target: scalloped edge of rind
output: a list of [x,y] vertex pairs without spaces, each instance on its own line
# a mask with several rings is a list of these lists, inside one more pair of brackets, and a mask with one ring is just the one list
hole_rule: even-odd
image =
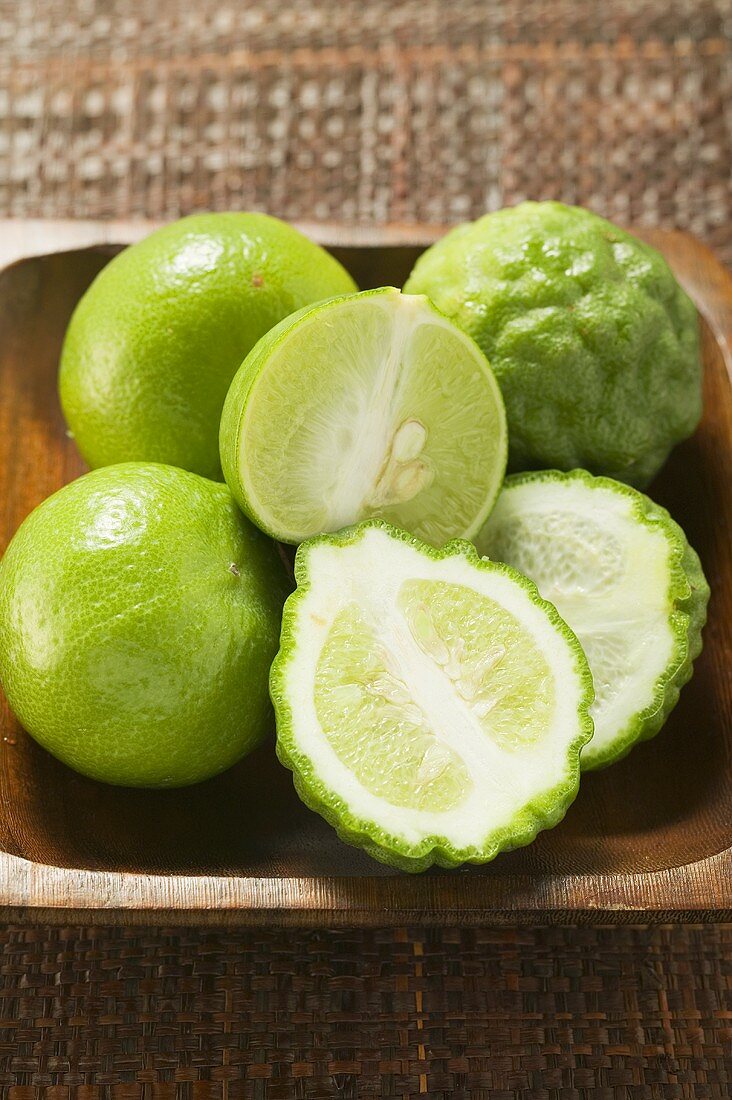
[[[334,534],[316,536],[302,543],[295,558],[296,589],[286,600],[282,621],[281,644],[270,671],[270,691],[277,722],[276,756],[293,773],[295,789],[303,803],[323,817],[335,830],[342,841],[363,849],[376,860],[405,871],[421,872],[433,865],[451,869],[465,863],[484,864],[502,852],[530,844],[539,832],[557,825],[577,795],[580,779],[580,753],[595,732],[589,709],[595,695],[592,676],[581,644],[553,605],[542,598],[533,582],[508,565],[482,559],[471,542],[456,538],[438,550],[380,519],[370,519]],[[290,664],[296,659],[298,610],[311,587],[308,565],[309,551],[321,543],[339,546],[353,545],[369,528],[377,528],[437,560],[459,554],[480,571],[503,573],[525,590],[533,604],[543,608],[555,629],[563,636],[573,654],[575,671],[581,688],[581,699],[578,708],[578,733],[567,746],[567,778],[528,803],[513,819],[508,827],[488,833],[481,844],[459,849],[444,837],[430,835],[415,846],[377,826],[375,822],[354,817],[346,803],[320,781],[309,758],[295,746],[293,735],[293,715],[284,690]]]
[[581,481],[591,489],[602,488],[627,497],[633,504],[633,513],[640,523],[652,530],[661,530],[670,546],[669,586],[668,591],[669,617],[675,641],[672,656],[664,672],[656,680],[651,702],[641,711],[636,713],[608,746],[593,753],[592,742],[582,754],[581,771],[600,770],[624,758],[636,744],[652,739],[659,733],[677,703],[681,689],[690,679],[693,671],[693,663],[702,651],[702,631],[706,621],[710,589],[697,554],[689,543],[684,531],[668,511],[641,491],[627,484],[602,475],[594,475],[582,468],[570,471],[548,470],[515,473],[506,478],[504,488],[528,482],[557,481]]

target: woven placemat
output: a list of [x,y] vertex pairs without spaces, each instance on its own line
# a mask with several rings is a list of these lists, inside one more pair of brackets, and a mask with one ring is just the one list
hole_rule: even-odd
[[[732,262],[732,7],[728,0],[404,0],[259,0],[245,4],[228,0],[0,0],[0,217],[168,218],[197,209],[260,208],[288,218],[368,224],[456,222],[527,197],[581,202],[621,222],[690,229]],[[114,929],[3,929],[0,939],[0,1095],[8,1100],[157,1100],[250,1097],[430,1097],[557,1100],[725,1100],[732,1095],[731,928],[544,929],[215,934]]]
[[728,0],[506,0],[319,0],[264,0],[242,4],[229,0],[97,0],[0,0],[0,215],[63,217],[169,217],[200,208],[260,208],[288,218],[366,223],[452,223],[528,197],[581,202],[623,223],[689,228],[732,261],[732,6]]
[[0,954],[0,1086],[9,1100],[29,1100],[42,1094],[57,1100],[73,1094],[81,1100],[167,1098],[407,1097],[572,1100],[728,1099],[732,1091],[732,927],[689,927],[487,930],[216,933],[91,928],[8,930]]

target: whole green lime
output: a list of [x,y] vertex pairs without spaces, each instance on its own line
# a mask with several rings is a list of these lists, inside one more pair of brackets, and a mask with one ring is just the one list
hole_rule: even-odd
[[281,609],[289,585],[275,546],[240,514],[226,486],[162,464],[128,463],[97,470],[68,485],[41,504],[21,525],[0,563],[0,678],[11,706],[26,729],[42,745],[68,765],[93,778],[120,785],[160,787],[189,785],[226,769],[262,740],[269,723],[268,672],[278,645]]
[[162,461],[214,478],[221,478],[218,449],[219,420],[227,389],[239,365],[259,338],[286,315],[315,301],[357,289],[351,277],[332,256],[286,223],[260,213],[218,213],[191,216],[162,228],[118,255],[101,271],[79,303],[70,322],[62,353],[59,381],[61,402],[67,423],[85,460],[93,467],[131,460]]
[[451,231],[420,257],[405,286],[407,292],[427,294],[440,309],[474,338],[489,359],[503,392],[509,427],[509,469],[518,470],[537,468],[586,468],[642,487],[649,482],[665,461],[672,447],[695,430],[702,408],[698,320],[695,307],[675,279],[664,258],[654,248],[587,210],[554,202],[528,202],[487,215]]

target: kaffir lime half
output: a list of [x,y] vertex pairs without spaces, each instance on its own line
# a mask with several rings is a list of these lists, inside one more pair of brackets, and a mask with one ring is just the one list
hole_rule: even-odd
[[546,471],[509,477],[493,513],[476,542],[480,552],[513,565],[535,581],[544,597],[553,603],[580,639],[592,669],[596,695],[592,710],[596,733],[581,755],[583,768],[599,768],[624,756],[636,742],[651,737],[661,729],[692,671],[692,661],[700,654],[709,590],[698,558],[681,529],[663,508],[629,486],[579,470],[568,474]]
[[271,672],[271,691],[276,711],[278,756],[293,772],[297,790],[307,805],[321,813],[347,842],[361,846],[378,859],[407,870],[489,861],[501,850],[529,843],[538,831],[557,823],[578,791],[580,749],[591,736],[592,681],[586,659],[575,636],[529,580],[505,565],[480,560],[471,544],[458,540],[439,551],[379,521],[369,521],[337,535],[317,537],[299,547],[296,562],[297,591],[286,602],[280,649]]

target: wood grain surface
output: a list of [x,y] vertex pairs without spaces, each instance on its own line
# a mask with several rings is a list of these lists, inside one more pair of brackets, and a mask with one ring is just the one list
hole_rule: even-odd
[[[3,706],[0,772],[0,914],[17,920],[143,923],[257,924],[362,925],[660,919],[722,919],[732,914],[732,560],[729,552],[732,510],[732,279],[705,247],[682,233],[642,232],[664,252],[702,312],[706,415],[696,436],[679,447],[650,491],[680,521],[700,554],[713,590],[703,656],[663,734],[608,771],[585,776],[579,797],[561,825],[521,851],[502,856],[487,867],[413,877],[393,872],[339,842],[327,825],[300,804],[268,743],[242,765],[211,782],[183,791],[149,792],[108,788],[77,776],[36,746]],[[46,496],[84,470],[64,429],[54,385],[60,344],[70,312],[84,289],[114,250],[149,231],[151,223],[0,223],[0,426],[0,552],[24,516]],[[346,263],[362,286],[402,283],[419,251],[439,230],[398,226],[372,233],[326,226],[310,229]]]

